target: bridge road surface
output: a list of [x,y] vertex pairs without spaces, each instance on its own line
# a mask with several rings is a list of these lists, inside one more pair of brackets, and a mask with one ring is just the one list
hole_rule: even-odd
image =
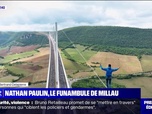
[[[55,77],[56,73],[56,69],[55,65],[56,67],[55,62],[55,52],[54,45],[52,44],[56,43],[52,40],[51,36],[48,36],[48,37],[50,41],[50,49],[51,47],[50,51],[51,49],[50,55],[51,53],[50,60],[50,67],[49,72],[50,76],[49,74],[49,79],[48,88],[56,88],[56,84],[55,84],[56,82]],[[59,88],[67,88],[67,85],[65,77],[64,69],[63,65],[61,61],[61,57],[59,53],[58,54],[58,62],[59,66],[58,64],[59,70]]]
[[[50,52],[51,56],[50,57],[50,61],[49,65],[50,63],[49,74],[49,82],[48,80],[49,84],[48,82],[48,88],[55,88],[56,87],[55,84],[55,73],[56,75],[55,70],[55,56],[54,47],[52,41],[50,41],[50,49],[51,47]],[[51,39],[48,35],[49,41]]]
[[[55,78],[55,73],[56,75],[55,70],[56,72],[55,68],[56,70],[55,63],[55,51],[53,43],[56,43],[52,40],[51,36],[48,36],[50,44],[50,49],[51,47],[50,52],[51,56],[50,57],[50,61],[49,65],[50,63],[49,75],[50,73],[49,78],[48,88],[56,88],[55,81],[56,83]],[[60,86],[58,87],[62,88],[66,88],[68,87],[66,81],[65,76],[64,69],[63,65],[61,61],[61,57],[58,51],[58,62],[59,66],[58,64],[59,68],[59,84]],[[46,110],[41,114],[77,114],[72,110],[64,110],[58,109],[60,110]],[[62,100],[60,99],[55,99],[58,100]]]
[[59,70],[59,78],[60,88],[68,88],[67,85],[65,77],[66,77],[65,72],[64,74],[64,69],[63,65],[61,61],[61,57],[59,53],[58,52],[59,55],[58,56]]

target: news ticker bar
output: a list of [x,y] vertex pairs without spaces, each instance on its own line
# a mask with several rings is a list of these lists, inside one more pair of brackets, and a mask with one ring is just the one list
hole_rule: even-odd
[[51,88],[53,89],[41,88],[3,88],[5,89],[0,89],[0,98],[135,98],[140,99],[141,95],[140,90],[140,88],[127,88],[107,89],[108,88],[96,89],[98,88],[93,89],[87,88],[89,89],[75,89],[77,88],[71,89],[73,88],[68,89],[62,88],[57,89]]

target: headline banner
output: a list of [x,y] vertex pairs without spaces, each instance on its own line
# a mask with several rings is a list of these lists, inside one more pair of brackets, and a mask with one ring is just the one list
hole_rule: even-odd
[[98,88],[92,89],[88,88],[84,89],[79,88],[79,89],[73,88],[68,89],[62,88],[58,89],[36,88],[13,88],[15,89],[9,88],[3,88],[5,89],[0,89],[0,98],[17,98],[15,99],[22,98],[56,98],[90,98],[135,98],[140,99],[140,88],[127,88],[106,89],[108,88],[96,89]]

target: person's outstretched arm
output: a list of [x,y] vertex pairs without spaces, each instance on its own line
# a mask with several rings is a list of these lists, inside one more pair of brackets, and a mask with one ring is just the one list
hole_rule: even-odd
[[106,71],[106,68],[103,68],[101,64],[100,63],[100,68],[105,71]]
[[119,68],[113,68],[112,71],[116,71],[119,70],[120,66]]

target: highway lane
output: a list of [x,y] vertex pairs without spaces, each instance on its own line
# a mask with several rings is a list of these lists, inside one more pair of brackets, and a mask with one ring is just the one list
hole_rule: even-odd
[[[60,82],[60,88],[68,88],[67,83],[66,83],[66,78],[65,77],[67,76],[65,75],[63,67],[64,68],[61,62],[61,56],[60,55],[58,56],[58,61],[59,61],[59,82]],[[59,53],[58,53],[59,54]]]
[[[55,88],[56,87],[55,84],[55,73],[56,75],[55,70],[55,58],[54,47],[52,41],[50,41],[50,47],[51,49],[50,48],[51,53],[50,51],[51,57],[50,55],[51,59],[50,57],[50,62],[49,65],[50,63],[49,75],[49,79],[48,88]],[[48,39],[50,40],[50,38]]]

